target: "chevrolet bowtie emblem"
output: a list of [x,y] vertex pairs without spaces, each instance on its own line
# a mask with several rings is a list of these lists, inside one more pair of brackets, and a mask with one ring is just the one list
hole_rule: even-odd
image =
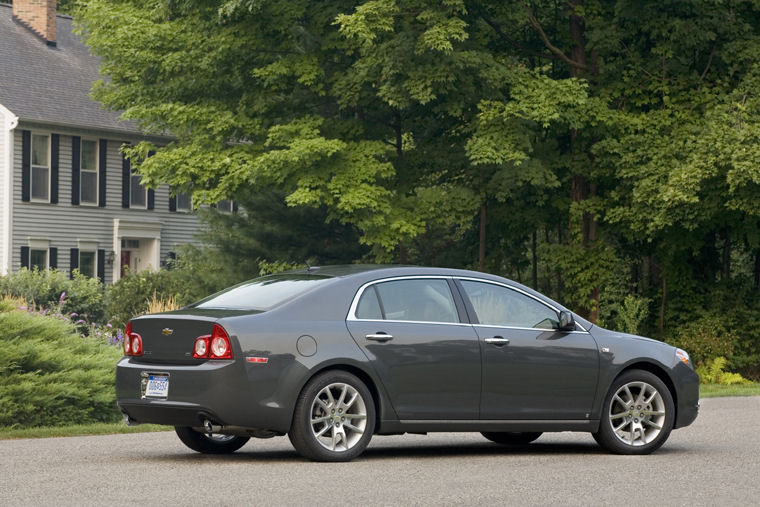
[[163,335],[167,336],[173,334],[173,332],[174,330],[170,328],[165,328],[161,331]]

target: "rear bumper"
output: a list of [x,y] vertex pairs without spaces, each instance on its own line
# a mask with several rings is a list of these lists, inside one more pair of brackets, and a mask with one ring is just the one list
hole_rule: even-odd
[[[287,408],[271,399],[272,390],[268,382],[254,378],[245,362],[230,360],[210,361],[194,365],[173,365],[138,362],[133,358],[125,357],[116,366],[116,386],[117,404],[122,412],[136,423],[150,423],[177,426],[201,426],[206,419],[218,425],[286,432],[289,428],[292,413]],[[145,375],[151,373],[168,374],[169,384],[167,397],[159,399],[144,396]]]

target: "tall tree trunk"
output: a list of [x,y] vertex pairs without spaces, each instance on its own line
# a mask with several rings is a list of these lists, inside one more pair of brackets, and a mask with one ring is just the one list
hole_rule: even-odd
[[760,287],[760,250],[755,251],[754,268],[754,287],[756,288]]
[[727,282],[730,278],[731,258],[731,242],[730,233],[728,229],[724,229],[724,239],[722,257],[722,279]]
[[532,253],[532,286],[535,290],[539,290],[538,283],[537,255],[537,232],[538,231],[534,230],[532,236],[532,243],[531,247]]
[[479,270],[484,272],[485,266],[486,244],[486,221],[487,217],[486,202],[484,201],[481,206],[480,213],[479,247]]
[[661,273],[662,279],[662,294],[660,311],[659,322],[659,340],[663,342],[664,336],[664,329],[665,311],[667,292],[667,285],[665,276]]

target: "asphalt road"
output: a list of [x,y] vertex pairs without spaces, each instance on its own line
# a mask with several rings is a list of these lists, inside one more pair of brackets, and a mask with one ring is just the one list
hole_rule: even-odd
[[674,431],[666,445],[653,455],[640,457],[613,456],[600,451],[589,434],[574,433],[546,434],[529,446],[509,449],[488,442],[477,434],[442,434],[375,437],[367,451],[352,463],[326,464],[306,462],[295,453],[286,437],[251,441],[233,456],[201,456],[184,447],[172,432],[102,436],[0,441],[0,506],[83,505],[481,505],[760,505],[760,397],[704,399],[700,417],[692,426]]

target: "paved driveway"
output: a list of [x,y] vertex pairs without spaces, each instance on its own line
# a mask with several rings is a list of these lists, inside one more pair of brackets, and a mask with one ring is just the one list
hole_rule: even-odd
[[746,398],[716,398],[703,400],[702,414],[692,426],[674,432],[665,446],[652,456],[636,457],[612,456],[601,451],[589,435],[577,433],[547,434],[529,446],[512,450],[490,443],[477,434],[442,434],[375,437],[363,457],[351,463],[327,464],[304,462],[293,450],[286,437],[252,441],[232,456],[203,456],[186,449],[172,432],[124,435],[0,441],[0,505],[413,505],[490,504],[513,505],[628,505],[635,506],[670,505],[759,505],[760,497],[760,397]]

